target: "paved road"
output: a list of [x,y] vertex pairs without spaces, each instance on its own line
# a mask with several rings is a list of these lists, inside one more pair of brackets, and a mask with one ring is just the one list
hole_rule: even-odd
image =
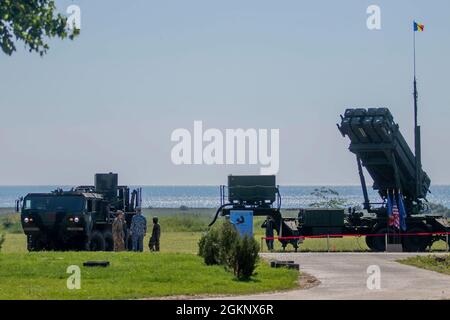
[[[393,299],[450,299],[450,276],[405,265],[395,262],[396,260],[410,256],[414,256],[418,254],[388,253],[294,253],[292,254],[263,254],[265,259],[290,260],[300,264],[300,270],[314,276],[319,280],[320,284],[310,289],[235,297],[233,299],[295,299],[299,300],[320,299],[356,299],[360,300]],[[369,276],[366,269],[373,264],[379,266],[381,274],[381,289],[369,290],[367,286],[367,280]]]

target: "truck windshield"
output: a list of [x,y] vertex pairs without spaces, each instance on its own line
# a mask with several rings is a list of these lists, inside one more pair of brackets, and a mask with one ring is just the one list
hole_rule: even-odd
[[82,211],[85,206],[85,202],[83,197],[77,196],[32,196],[26,198],[24,202],[24,210],[29,209],[34,210],[55,212],[56,211]]

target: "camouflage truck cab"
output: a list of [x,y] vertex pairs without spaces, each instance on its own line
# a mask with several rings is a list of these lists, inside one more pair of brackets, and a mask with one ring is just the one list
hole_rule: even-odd
[[134,190],[130,199],[129,187],[117,186],[117,174],[96,174],[95,186],[80,186],[69,191],[59,189],[49,193],[30,193],[24,197],[21,209],[21,221],[24,232],[27,237],[27,247],[29,251],[54,250],[76,250],[113,251],[113,240],[111,228],[117,210],[124,211],[128,226],[140,203],[141,189]]

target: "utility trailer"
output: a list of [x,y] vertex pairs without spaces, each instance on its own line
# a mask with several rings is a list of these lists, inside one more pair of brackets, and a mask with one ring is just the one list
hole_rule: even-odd
[[213,220],[209,225],[211,227],[216,221],[219,216],[230,217],[231,211],[252,211],[254,216],[270,217],[274,221],[273,227],[279,237],[284,237],[289,239],[279,239],[284,250],[289,243],[297,250],[301,241],[298,237],[299,233],[295,223],[294,227],[293,224],[297,219],[283,218],[281,212],[281,198],[279,188],[276,184],[276,177],[273,175],[255,175],[257,176],[248,175],[240,176],[230,175],[228,178],[228,186],[220,186],[220,206],[217,210]]
[[[118,175],[113,173],[95,174],[95,185],[79,186],[68,191],[64,191],[60,189],[47,193],[30,193],[16,203],[16,210],[21,212],[21,219],[22,227],[27,238],[27,250],[32,251],[55,250],[113,251],[112,223],[118,210],[124,211],[128,229],[131,224],[131,220],[137,209],[141,204],[141,188],[135,189],[130,193],[130,187],[118,185]],[[127,238],[129,233],[127,228]]]

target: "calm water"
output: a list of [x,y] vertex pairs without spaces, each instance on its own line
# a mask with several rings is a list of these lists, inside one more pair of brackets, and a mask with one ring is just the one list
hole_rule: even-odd
[[[182,205],[194,208],[215,208],[220,204],[219,187],[203,186],[145,186],[143,189],[143,207],[170,208],[178,208]],[[311,194],[316,187],[312,186],[290,186],[288,187],[280,187],[282,199],[282,207],[287,208],[296,208],[305,207],[318,200]],[[28,193],[35,192],[48,192],[57,188],[57,186],[0,186],[0,207],[14,207],[15,199]],[[331,188],[337,191],[340,197],[346,200],[349,205],[357,205],[363,202],[362,192],[360,186],[337,186]],[[430,202],[442,204],[450,209],[450,186],[435,186],[431,188],[431,193],[428,198]],[[379,202],[378,194],[369,189],[369,195],[372,202]],[[71,186],[58,186],[66,190],[71,188]]]

